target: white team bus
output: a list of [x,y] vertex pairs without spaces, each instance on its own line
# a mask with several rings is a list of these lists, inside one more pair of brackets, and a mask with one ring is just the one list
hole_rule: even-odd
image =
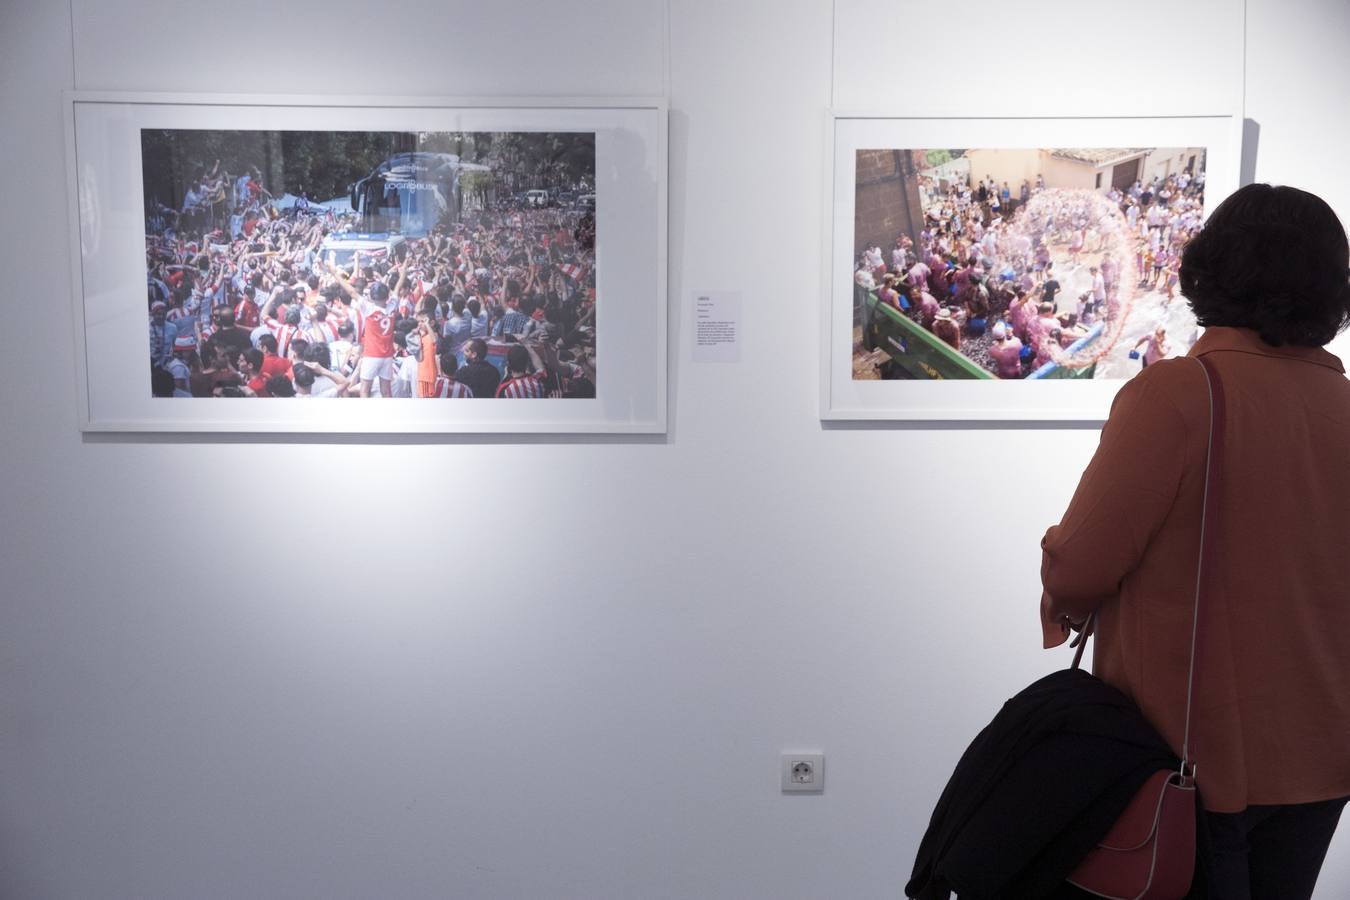
[[404,240],[427,236],[437,225],[458,223],[463,209],[460,177],[463,172],[488,172],[491,168],[483,164],[463,162],[455,153],[407,152],[394,155],[378,164],[369,174],[350,186],[350,203],[358,219],[354,232],[330,234],[319,248],[322,256],[332,264],[344,265],[358,249],[364,254],[395,253]]

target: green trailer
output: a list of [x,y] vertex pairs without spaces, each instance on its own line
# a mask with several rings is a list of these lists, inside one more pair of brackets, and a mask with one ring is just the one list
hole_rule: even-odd
[[[975,363],[920,325],[890,305],[879,302],[874,292],[855,285],[855,304],[862,327],[863,342],[868,350],[885,349],[896,374],[903,378],[926,380],[967,379],[994,379],[994,374]],[[1055,379],[1092,379],[1095,373],[1095,364],[1080,368],[1069,368],[1050,362],[1027,375],[1028,380]],[[1096,340],[1104,331],[1103,323],[1098,323],[1082,338],[1066,349],[1072,354],[1080,351]]]
[[888,353],[892,365],[902,377],[924,380],[943,379],[993,379],[994,375],[965,357],[926,329],[889,305],[879,302],[874,292],[855,285],[855,304],[860,310],[864,344],[870,351],[881,347]]

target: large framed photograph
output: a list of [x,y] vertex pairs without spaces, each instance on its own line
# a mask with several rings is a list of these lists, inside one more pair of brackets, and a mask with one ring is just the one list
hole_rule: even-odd
[[1200,331],[1176,285],[1180,251],[1214,206],[1239,185],[1240,120],[1230,115],[1154,118],[904,118],[836,111],[829,118],[827,281],[822,357],[822,419],[833,420],[1103,421],[1118,387],[1152,361],[1187,353]]
[[93,431],[392,432],[665,432],[666,423],[666,107],[658,100],[501,100],[144,95],[77,92],[65,96],[81,428]]

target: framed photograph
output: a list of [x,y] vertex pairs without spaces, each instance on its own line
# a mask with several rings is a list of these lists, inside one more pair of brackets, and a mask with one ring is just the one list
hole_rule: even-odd
[[1239,186],[1240,118],[1229,115],[1153,118],[903,118],[835,111],[830,116],[826,193],[831,219],[824,268],[827,280],[822,356],[822,419],[830,420],[1104,421],[1118,386],[1153,361],[1187,353],[1200,331],[1176,285],[1180,251],[1214,206]]
[[81,429],[92,431],[287,432],[664,432],[666,428],[666,201],[667,111],[661,99],[502,100],[119,94],[76,92],[65,96]]

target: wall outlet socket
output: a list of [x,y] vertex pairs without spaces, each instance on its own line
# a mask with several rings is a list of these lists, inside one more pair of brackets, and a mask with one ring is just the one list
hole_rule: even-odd
[[824,754],[792,753],[785,752],[781,756],[781,788],[783,793],[821,793],[824,789]]

